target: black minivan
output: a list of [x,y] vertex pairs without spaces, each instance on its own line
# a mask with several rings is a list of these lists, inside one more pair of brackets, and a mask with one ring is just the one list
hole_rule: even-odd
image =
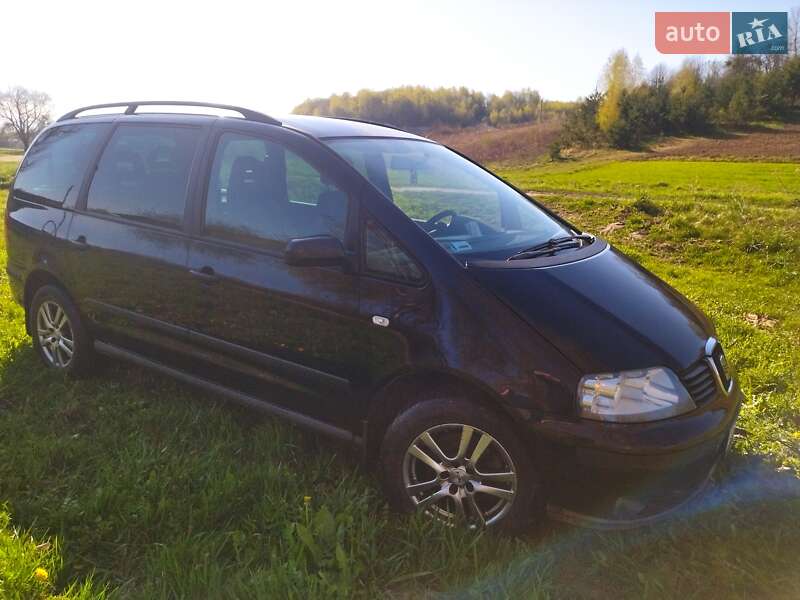
[[8,271],[14,295],[24,307],[34,346],[46,366],[75,375],[89,372],[98,354],[125,359],[357,445],[379,473],[390,501],[398,510],[418,510],[451,526],[517,528],[544,515],[601,527],[629,526],[650,522],[680,506],[701,489],[728,448],[742,397],[709,320],[680,294],[597,237],[587,234],[460,154],[427,139],[383,125],[337,118],[290,116],[280,120],[240,107],[186,102],[147,101],[93,106],[69,112],[41,133],[26,154],[9,192],[6,216]]

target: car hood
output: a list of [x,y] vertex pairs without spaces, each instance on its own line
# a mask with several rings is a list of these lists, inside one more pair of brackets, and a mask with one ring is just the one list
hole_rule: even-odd
[[600,373],[665,365],[677,372],[684,370],[701,357],[707,340],[713,333],[713,327],[705,316],[690,302],[674,289],[610,246],[586,259],[543,267],[521,268],[490,268],[470,266],[470,270],[479,282],[503,301],[553,344],[584,373]]

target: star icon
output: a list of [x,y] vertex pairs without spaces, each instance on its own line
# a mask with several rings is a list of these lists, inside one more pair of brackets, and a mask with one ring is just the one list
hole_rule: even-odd
[[760,19],[754,18],[752,22],[748,23],[751,27],[751,29],[754,29],[758,27],[762,27],[764,24],[768,19],[758,20]]

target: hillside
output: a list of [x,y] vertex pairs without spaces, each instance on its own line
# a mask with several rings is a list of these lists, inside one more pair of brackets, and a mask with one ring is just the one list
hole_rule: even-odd
[[435,130],[428,132],[426,136],[457,150],[482,163],[512,163],[521,164],[534,162],[547,152],[548,147],[558,136],[561,126],[559,120],[551,120],[546,122],[499,128],[483,126],[452,130]]
[[726,133],[717,137],[668,138],[652,147],[651,152],[656,158],[691,157],[702,159],[750,160],[783,162],[787,161],[796,162],[800,161],[800,124],[795,123],[783,125],[754,127],[746,130]]
[[[651,144],[649,148],[639,152],[605,150],[576,152],[579,157],[597,153],[611,156],[615,159],[648,159],[685,158],[707,160],[752,160],[776,162],[800,162],[800,123],[767,125],[756,126],[740,131],[721,133],[713,137],[665,137]],[[501,128],[491,128],[484,126],[452,130],[430,131],[426,135],[461,152],[482,163],[517,165],[531,164],[546,158],[549,144],[556,140],[560,129],[560,122],[553,120],[548,122]]]

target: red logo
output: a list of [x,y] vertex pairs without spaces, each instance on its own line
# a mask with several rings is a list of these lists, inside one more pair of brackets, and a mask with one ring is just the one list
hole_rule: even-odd
[[731,38],[730,12],[655,12],[655,44],[658,51],[664,54],[730,54]]

